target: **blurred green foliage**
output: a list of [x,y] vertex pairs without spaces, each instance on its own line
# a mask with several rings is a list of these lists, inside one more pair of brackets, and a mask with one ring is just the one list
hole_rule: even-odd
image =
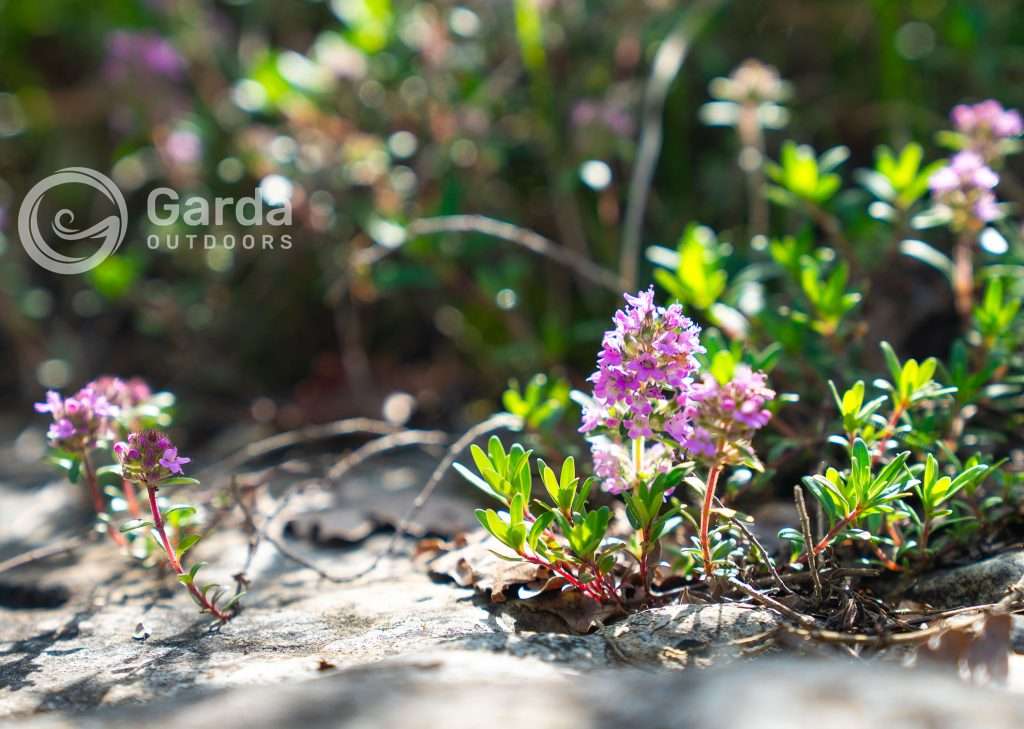
[[[482,213],[538,232],[612,271],[618,263],[622,219],[641,128],[640,108],[651,60],[684,6],[664,0],[465,2],[385,0],[182,2],[39,0],[0,3],[0,388],[9,404],[28,402],[45,386],[77,385],[104,371],[137,373],[189,395],[181,420],[213,429],[255,415],[280,427],[356,412],[376,414],[389,392],[410,391],[424,420],[445,421],[478,413],[480,398],[492,403],[509,378],[546,370],[580,385],[615,299],[551,262],[476,233],[401,238],[405,223],[424,216]],[[644,243],[678,256],[679,267],[653,257],[658,284],[721,334],[724,346],[790,354],[776,375],[780,391],[817,391],[818,401],[797,406],[790,418],[812,420],[828,378],[854,381],[879,365],[876,342],[888,338],[903,355],[946,357],[960,333],[949,321],[946,281],[900,252],[933,161],[942,154],[934,141],[953,103],[995,96],[1011,107],[1024,105],[1024,19],[1015,3],[919,0],[903,3],[727,2],[697,38],[665,102],[663,143],[642,230]],[[109,173],[126,193],[131,216],[122,252],[85,276],[58,277],[33,266],[17,242],[17,205],[34,182],[69,164]],[[763,155],[769,161],[772,237],[751,236],[740,134],[706,125],[698,113],[713,79],[725,76],[749,55],[773,64],[789,83],[788,114],[764,123]],[[224,241],[250,230],[233,220],[198,230],[155,228],[145,221],[146,194],[159,185],[206,198],[283,190],[295,210],[290,250],[243,250]],[[992,284],[977,317],[982,332],[996,332],[1020,285]],[[212,234],[212,246],[151,250],[147,235]],[[913,249],[940,265],[952,242],[940,236]],[[1019,234],[1009,230],[1009,252],[988,262],[1019,266]],[[89,217],[86,197],[66,201],[77,216]],[[402,249],[368,264],[362,255],[398,246]]]

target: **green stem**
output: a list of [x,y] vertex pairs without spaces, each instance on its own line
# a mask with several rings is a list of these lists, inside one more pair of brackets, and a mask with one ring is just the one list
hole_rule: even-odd
[[632,456],[634,472],[636,479],[636,485],[639,485],[639,477],[642,471],[645,445],[645,438],[641,436],[632,440]]

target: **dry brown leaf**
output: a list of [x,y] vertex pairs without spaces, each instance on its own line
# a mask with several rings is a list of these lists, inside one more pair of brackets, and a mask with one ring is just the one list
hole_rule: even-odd
[[478,591],[490,594],[492,602],[502,602],[507,599],[510,588],[526,584],[537,589],[548,581],[550,574],[546,568],[521,561],[508,561],[497,556],[495,552],[504,554],[509,552],[500,542],[480,531],[466,537],[466,546],[443,554],[430,562],[429,571],[433,576],[446,577],[463,587],[475,587]]

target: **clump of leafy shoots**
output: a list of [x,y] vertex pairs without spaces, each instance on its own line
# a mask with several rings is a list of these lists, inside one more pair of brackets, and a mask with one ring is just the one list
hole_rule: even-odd
[[[956,393],[956,388],[943,386],[934,379],[938,364],[934,357],[920,362],[913,358],[901,362],[890,345],[884,341],[881,346],[892,380],[876,379],[874,385],[890,393],[880,395],[865,403],[866,388],[863,381],[857,382],[840,396],[832,382],[830,386],[842,419],[845,437],[831,439],[840,445],[851,446],[856,438],[862,438],[874,449],[873,462],[878,462],[897,436],[913,433],[911,416],[913,411],[924,404]],[[888,399],[890,406],[889,416],[883,416],[878,412]]]
[[170,566],[202,611],[211,615],[219,621],[226,622],[232,617],[233,611],[243,593],[236,594],[223,605],[218,605],[219,598],[226,592],[223,587],[211,583],[199,588],[196,583],[196,577],[204,562],[195,563],[187,571],[182,564],[182,558],[199,540],[199,535],[191,534],[183,538],[176,546],[172,544],[165,526],[165,516],[172,511],[196,511],[192,506],[174,506],[167,512],[161,511],[157,495],[161,487],[199,484],[197,480],[183,476],[183,468],[190,460],[179,455],[178,450],[166,435],[154,430],[129,433],[127,440],[116,443],[112,449],[119,462],[123,477],[147,490],[152,521],[137,519],[126,523],[121,530],[127,532],[149,527],[165,553]]
[[[626,306],[614,316],[615,327],[606,333],[593,381],[593,398],[579,397],[585,401],[582,430],[591,442],[595,476],[605,492],[622,496],[631,532],[627,540],[607,536],[612,513],[608,507],[587,508],[592,481],[578,482],[573,458],[566,459],[558,473],[539,460],[537,473],[552,503],[531,500],[532,478],[531,453],[517,443],[507,452],[495,436],[489,441],[487,453],[477,446],[470,448],[479,476],[457,463],[457,471],[504,506],[505,511],[481,510],[476,513],[482,526],[523,560],[546,567],[562,581],[599,602],[624,606],[635,598],[624,588],[632,583],[630,564],[636,563],[641,603],[652,599],[653,560],[662,539],[687,520],[699,531],[695,553],[701,555],[706,576],[712,576],[715,556],[709,529],[717,480],[725,466],[744,464],[761,467],[749,440],[772,417],[766,406],[776,394],[767,387],[765,375],[737,362],[726,363],[718,356],[718,366],[697,383],[698,355],[704,351],[698,340],[698,329],[676,305],[665,308],[654,305],[652,289],[626,298]],[[671,494],[695,465],[683,459],[688,450],[709,463],[699,524]],[[619,554],[632,556],[632,563],[619,559]],[[542,510],[536,517],[530,510],[535,506]]]
[[[574,458],[567,458],[557,472],[542,461],[536,461],[536,470],[551,502],[532,499],[532,453],[516,443],[506,452],[498,438],[491,437],[486,451],[474,445],[470,450],[479,476],[458,463],[455,468],[468,480],[503,505],[504,510],[478,509],[475,514],[484,529],[516,554],[516,558],[547,568],[555,578],[600,603],[625,607],[627,581],[617,556],[629,547],[623,540],[606,538],[612,515],[608,505],[592,510],[587,503],[593,484],[592,479],[581,480],[576,474]],[[646,531],[642,541],[655,542],[676,525],[674,510],[663,511],[664,497],[682,478],[681,468],[672,473],[661,475],[625,496],[630,523],[637,529]]]
[[824,475],[818,474],[804,478],[803,482],[821,504],[830,528],[823,538],[813,545],[803,545],[803,536],[794,529],[783,530],[781,536],[797,543],[816,556],[833,544],[852,538],[874,544],[879,538],[875,531],[856,528],[863,522],[873,516],[897,513],[897,502],[911,493],[910,489],[918,482],[905,466],[911,452],[905,451],[897,455],[876,474],[872,468],[872,460],[867,444],[858,437],[851,448],[849,473],[844,474],[834,468],[827,469]]
[[949,519],[955,512],[950,506],[951,500],[962,490],[980,482],[991,472],[991,467],[981,464],[975,464],[953,477],[941,473],[938,461],[932,454],[927,454],[925,463],[915,469],[921,477],[914,488],[923,509],[920,517],[915,510],[908,510],[908,514],[913,521],[919,534],[916,546],[927,559],[929,555],[929,542],[932,535],[942,527],[950,526],[956,521]]

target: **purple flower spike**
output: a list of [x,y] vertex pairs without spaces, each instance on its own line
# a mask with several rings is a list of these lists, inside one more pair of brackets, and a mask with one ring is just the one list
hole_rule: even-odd
[[696,427],[683,446],[691,455],[711,459],[721,459],[725,462],[741,462],[743,454],[736,444],[748,444],[756,431],[764,427],[772,417],[766,405],[775,398],[776,393],[768,387],[766,375],[742,363],[735,367],[731,380],[726,383],[720,383],[710,374],[705,374],[694,393],[694,399],[698,402]]
[[972,138],[987,136],[997,138],[1008,138],[1017,136],[1022,133],[1022,122],[1020,113],[1015,110],[1005,110],[998,101],[990,99],[974,105],[959,105],[954,108],[951,114],[952,120],[958,132]]
[[937,170],[928,181],[935,202],[949,211],[952,220],[951,225],[956,231],[971,227],[979,229],[983,225],[1001,216],[993,190],[999,182],[999,177],[985,162],[979,153],[968,149],[955,154],[948,165]]
[[191,462],[191,459],[178,456],[178,450],[166,435],[157,431],[131,432],[126,441],[115,444],[113,450],[122,468],[122,472],[125,478],[149,486],[157,486],[163,480],[175,475],[181,475],[183,471],[182,466]]
[[1021,135],[1024,131],[1021,114],[1016,110],[1005,109],[998,101],[990,99],[974,105],[958,105],[951,111],[951,118],[956,129],[964,138],[964,148],[977,154],[987,163],[998,163],[1007,151],[1003,142]]
[[52,447],[77,452],[94,448],[98,441],[114,437],[113,420],[119,413],[119,409],[108,401],[105,396],[90,384],[80,390],[72,397],[64,399],[55,391],[48,391],[45,402],[35,404],[35,411],[42,413],[49,413],[54,420],[46,434]]
[[638,479],[648,471],[647,455],[639,475],[631,464],[628,469],[620,463],[619,452],[629,452],[624,442],[630,439],[653,439],[660,443],[647,445],[647,451],[656,453],[660,463],[669,464],[674,460],[674,449],[690,435],[696,408],[691,396],[694,374],[699,366],[695,356],[704,351],[699,342],[699,327],[683,314],[680,306],[659,307],[655,304],[653,287],[634,295],[625,295],[626,305],[613,316],[614,328],[605,333],[598,359],[598,369],[588,380],[593,383],[594,405],[584,410],[580,432],[604,435],[611,445],[595,447],[595,468],[606,489],[618,492],[624,488],[622,479]]

